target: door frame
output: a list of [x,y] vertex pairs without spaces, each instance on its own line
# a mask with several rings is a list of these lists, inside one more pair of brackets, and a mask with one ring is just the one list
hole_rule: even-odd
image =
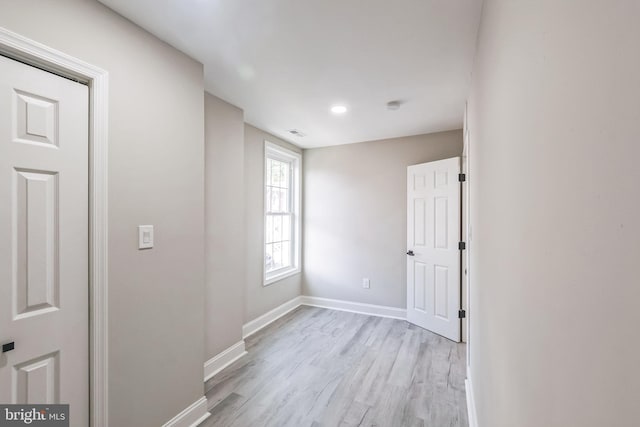
[[465,179],[462,183],[462,204],[463,208],[462,221],[462,238],[466,243],[465,249],[463,255],[461,277],[463,282],[462,287],[464,292],[463,303],[463,310],[465,310],[465,316],[463,324],[466,346],[466,364],[467,378],[470,378],[471,352],[471,318],[472,314],[471,305],[471,252],[472,248],[471,217],[471,200],[470,173],[471,166],[470,161],[471,143],[471,139],[468,120],[468,102],[465,102],[465,106],[463,122],[463,144],[462,167],[462,173],[465,174]]
[[108,73],[104,70],[8,30],[0,26],[0,54],[19,61],[87,85],[89,89],[89,246],[89,365],[90,394],[89,399],[90,426],[95,427],[108,427],[108,419],[108,269],[107,177],[108,133]]

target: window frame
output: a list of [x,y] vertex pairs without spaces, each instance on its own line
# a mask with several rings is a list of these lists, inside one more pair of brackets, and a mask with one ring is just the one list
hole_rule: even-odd
[[[262,258],[263,278],[263,286],[267,286],[283,279],[301,272],[300,260],[301,248],[301,166],[302,157],[301,154],[266,140],[264,141],[263,188],[263,239],[262,244],[263,254]],[[290,195],[291,213],[289,214],[291,218],[291,257],[292,267],[282,268],[268,273],[265,264],[266,252],[267,220],[267,184],[268,180],[267,173],[267,165],[268,159],[272,159],[290,164]]]

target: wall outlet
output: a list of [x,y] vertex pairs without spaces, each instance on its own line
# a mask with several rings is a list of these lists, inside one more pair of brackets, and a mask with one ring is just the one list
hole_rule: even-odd
[[370,289],[370,279],[368,278],[363,278],[362,283],[363,288],[366,289]]

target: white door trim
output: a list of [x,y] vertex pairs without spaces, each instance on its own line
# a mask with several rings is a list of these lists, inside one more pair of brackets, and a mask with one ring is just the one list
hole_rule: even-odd
[[108,427],[108,378],[107,283],[108,240],[107,227],[107,189],[108,73],[104,70],[10,31],[0,27],[0,54],[80,82],[88,84],[89,90],[89,236],[90,353],[90,419],[92,427]]
[[468,119],[468,100],[465,104],[465,109],[463,123],[463,172],[466,178],[462,185],[462,205],[465,212],[463,216],[464,220],[462,231],[462,239],[466,242],[466,246],[463,256],[464,262],[462,267],[466,270],[462,272],[463,287],[465,291],[465,299],[466,305],[462,308],[467,312],[464,320],[466,341],[466,357],[467,377],[470,378],[471,360],[471,317],[473,314],[471,307],[471,273],[472,275],[471,262],[472,239],[471,230],[471,192],[470,181],[471,177],[470,152],[471,148],[470,133]]

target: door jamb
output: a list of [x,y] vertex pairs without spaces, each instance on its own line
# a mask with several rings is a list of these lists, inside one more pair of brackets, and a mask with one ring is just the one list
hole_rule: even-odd
[[471,200],[470,187],[470,134],[468,120],[468,102],[466,102],[465,107],[463,123],[463,145],[462,168],[466,178],[462,185],[462,200],[461,204],[464,210],[462,231],[463,235],[462,237],[466,244],[465,250],[463,254],[464,262],[462,263],[464,271],[462,271],[461,277],[464,282],[465,294],[464,298],[465,304],[464,309],[466,314],[464,319],[466,350],[466,362],[467,378],[469,378],[471,353],[471,338],[470,340],[472,310],[471,309],[471,257],[470,253],[472,245],[471,226],[471,213],[470,204]]
[[90,400],[89,404],[90,422],[91,427],[108,427],[108,422],[108,285],[107,264],[108,260],[107,185],[108,107],[108,72],[61,52],[0,27],[0,54],[22,62],[88,85],[89,89],[89,290]]

